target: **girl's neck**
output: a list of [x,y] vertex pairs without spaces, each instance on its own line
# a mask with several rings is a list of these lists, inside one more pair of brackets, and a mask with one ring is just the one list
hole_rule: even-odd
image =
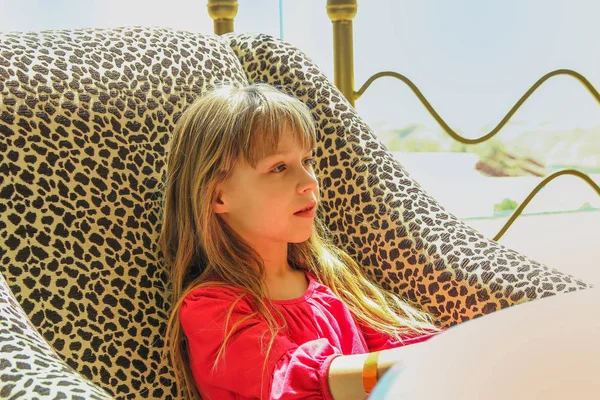
[[304,271],[296,270],[290,267],[289,269],[282,273],[269,275],[268,270],[266,278],[267,296],[272,300],[285,300],[294,299],[303,296],[308,288],[308,280]]

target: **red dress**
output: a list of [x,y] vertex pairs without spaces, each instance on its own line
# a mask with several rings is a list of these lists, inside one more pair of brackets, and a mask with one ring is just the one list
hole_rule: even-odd
[[[288,325],[288,333],[277,337],[270,352],[262,386],[263,393],[261,398],[261,377],[265,357],[260,349],[261,335],[268,329],[266,323],[258,318],[249,319],[240,324],[228,341],[224,361],[220,362],[217,372],[212,376],[211,368],[225,336],[224,327],[228,310],[241,291],[232,287],[204,287],[193,290],[182,302],[179,317],[188,342],[191,369],[197,386],[204,399],[315,399],[332,399],[328,385],[328,369],[333,359],[340,355],[361,354],[425,341],[437,333],[405,338],[403,344],[390,337],[358,324],[345,304],[327,287],[317,282],[311,274],[307,273],[309,287],[302,297],[289,300],[273,300],[274,304],[282,311]],[[250,301],[244,298],[234,306],[228,330],[240,319],[254,312],[254,307]],[[269,330],[264,338],[271,338]]]

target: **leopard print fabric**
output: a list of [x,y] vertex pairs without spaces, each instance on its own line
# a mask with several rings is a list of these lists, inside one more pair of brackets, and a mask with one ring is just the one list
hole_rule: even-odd
[[[118,399],[173,398],[172,371],[162,367],[160,356],[169,308],[167,275],[158,259],[156,241],[159,229],[160,197],[158,189],[165,163],[165,147],[176,119],[187,105],[210,85],[219,82],[248,83],[232,49],[220,38],[161,29],[126,28],[111,30],[86,30],[4,34],[0,36],[0,180],[0,269],[15,297],[42,336],[73,369]],[[18,392],[3,383],[11,381],[3,378],[0,385],[10,397]],[[22,346],[8,336],[0,345]],[[25,372],[32,360],[16,360]],[[54,389],[66,388],[57,375]],[[38,355],[42,360],[49,358],[41,348]],[[1,355],[11,357],[19,351]],[[16,370],[13,379],[21,379]]]
[[97,386],[77,373],[62,360],[36,329],[10,291],[3,277],[0,273],[0,347],[1,351],[0,362],[0,399],[25,399],[46,398],[53,399],[66,398],[65,394],[69,394],[68,398],[85,400],[108,400],[113,398]]
[[[479,234],[449,213],[421,189],[358,116],[335,87],[303,53],[287,43],[264,35],[231,34],[218,37],[166,29],[128,28],[0,34],[0,271],[24,312],[0,314],[10,330],[27,324],[25,316],[74,373],[44,381],[52,390],[72,397],[74,387],[86,387],[81,375],[117,399],[175,397],[172,372],[159,360],[169,308],[167,274],[157,252],[161,195],[157,185],[164,179],[165,148],[176,120],[188,104],[215,82],[268,82],[303,100],[313,112],[319,135],[317,174],[321,184],[322,216],[337,243],[357,259],[376,282],[431,313],[442,326],[450,326],[525,301],[591,286],[559,271],[552,270]],[[0,385],[0,392],[9,398],[18,392],[11,382],[25,382],[26,372],[36,360],[51,360],[50,351],[42,346],[29,347],[16,336],[2,335],[0,343],[4,357],[12,368]],[[0,293],[0,304],[9,304],[11,296],[6,287]],[[16,358],[23,351],[31,355],[26,361]]]

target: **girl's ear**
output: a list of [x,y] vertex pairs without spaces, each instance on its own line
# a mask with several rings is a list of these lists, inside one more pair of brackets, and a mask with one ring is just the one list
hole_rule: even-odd
[[216,214],[220,214],[226,212],[227,210],[227,206],[223,200],[223,195],[221,189],[219,188],[221,187],[217,188],[217,195],[216,195],[212,205],[213,210]]

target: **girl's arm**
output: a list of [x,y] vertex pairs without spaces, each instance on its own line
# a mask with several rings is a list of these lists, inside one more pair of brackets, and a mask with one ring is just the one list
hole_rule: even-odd
[[[363,366],[368,354],[358,354],[356,355],[338,356],[332,362],[329,369],[328,380],[330,390],[332,397],[336,400],[364,400],[368,395],[363,388],[362,376]],[[397,362],[410,364],[412,360],[418,359],[423,352],[427,350],[428,341],[381,351],[378,360],[378,375],[380,379],[383,375],[391,366]]]

